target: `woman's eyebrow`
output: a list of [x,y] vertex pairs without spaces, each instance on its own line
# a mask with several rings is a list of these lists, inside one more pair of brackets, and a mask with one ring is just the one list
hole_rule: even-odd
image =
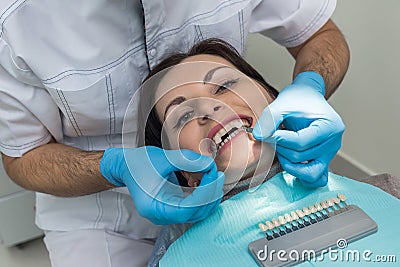
[[[216,71],[225,68],[230,68],[227,66],[219,66],[212,69],[207,72],[203,79],[203,82],[206,83],[210,81]],[[180,104],[185,101],[186,101],[186,98],[182,96],[179,96],[171,101],[167,106],[164,112],[164,114],[163,116],[165,121],[165,117],[167,112],[171,106]]]
[[166,114],[168,110],[171,106],[180,104],[185,101],[186,101],[186,98],[182,96],[180,96],[176,98],[171,101],[167,106],[164,113],[163,118],[164,116],[164,122],[165,120]]
[[206,83],[210,81],[216,71],[223,68],[230,68],[227,66],[221,66],[214,68],[208,71],[204,77],[203,80],[204,83]]

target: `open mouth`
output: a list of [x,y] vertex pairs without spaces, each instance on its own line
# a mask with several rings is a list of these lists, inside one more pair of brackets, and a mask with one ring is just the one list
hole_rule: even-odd
[[243,131],[252,124],[252,118],[248,116],[242,115],[236,115],[231,117],[230,117],[220,123],[210,130],[208,137],[214,142],[216,148],[216,152],[217,152],[241,131]]

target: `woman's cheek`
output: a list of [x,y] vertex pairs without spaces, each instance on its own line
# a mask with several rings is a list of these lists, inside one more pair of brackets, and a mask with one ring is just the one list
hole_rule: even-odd
[[198,153],[200,153],[200,149],[199,146],[201,139],[194,130],[188,129],[188,127],[184,127],[180,132],[178,136],[179,144],[179,149],[188,149]]

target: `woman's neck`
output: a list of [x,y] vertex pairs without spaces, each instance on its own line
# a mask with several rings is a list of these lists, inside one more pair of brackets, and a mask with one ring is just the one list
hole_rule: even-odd
[[267,173],[263,173],[252,177],[241,180],[235,184],[224,185],[223,192],[224,190],[224,195],[222,199],[222,201],[224,201],[237,194],[241,192],[261,184],[267,181],[274,176],[280,172],[284,171],[283,170],[279,162],[279,161],[276,160],[271,167]]

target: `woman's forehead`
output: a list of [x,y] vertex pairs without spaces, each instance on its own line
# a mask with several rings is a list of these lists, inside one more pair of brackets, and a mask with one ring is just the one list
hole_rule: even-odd
[[224,58],[220,56],[207,54],[200,54],[202,55],[197,55],[189,57],[183,60],[181,63],[194,62],[207,62],[212,63],[221,64],[225,65],[230,66],[233,68],[235,68],[235,66],[230,62]]
[[[220,57],[211,55],[198,55],[187,58],[179,64],[168,69],[162,71],[159,76],[160,81],[157,83],[158,87],[155,95],[156,101],[160,99],[166,93],[175,88],[182,86],[182,85],[200,82],[204,82],[205,77],[209,71],[214,69],[223,67],[227,69],[232,69],[232,71],[237,71],[236,67],[226,60]],[[152,76],[156,79],[158,77]]]

